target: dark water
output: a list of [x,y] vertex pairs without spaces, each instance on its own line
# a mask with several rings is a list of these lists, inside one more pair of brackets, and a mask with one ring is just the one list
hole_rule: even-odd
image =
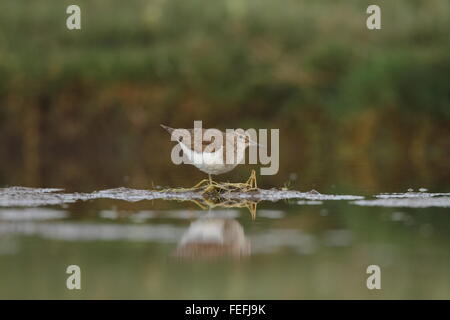
[[[247,200],[240,199],[233,206],[218,206],[204,210],[189,199],[167,200],[171,195],[124,188],[91,193],[66,193],[61,190],[6,188],[0,190],[0,298],[136,298],[141,299],[190,298],[213,299],[232,298],[287,299],[424,298],[450,299],[450,194],[419,191],[369,196],[287,192],[268,191],[262,197],[272,200],[257,202],[256,217],[252,218],[252,207]],[[81,267],[83,289],[70,291],[66,287],[66,267],[74,264]],[[369,290],[366,285],[368,265],[378,265],[381,269],[381,290]]]

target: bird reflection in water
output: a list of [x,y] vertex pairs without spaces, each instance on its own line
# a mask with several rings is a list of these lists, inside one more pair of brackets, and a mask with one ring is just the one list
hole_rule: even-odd
[[200,201],[195,201],[200,207],[209,209],[208,216],[192,222],[188,229],[183,236],[173,254],[174,257],[185,259],[207,259],[225,257],[239,258],[249,256],[251,252],[250,242],[246,239],[243,227],[237,220],[229,219],[215,218],[212,209],[217,207],[234,208],[248,207],[253,220],[255,219],[257,202],[244,200],[230,200],[219,202],[213,202],[209,200]]

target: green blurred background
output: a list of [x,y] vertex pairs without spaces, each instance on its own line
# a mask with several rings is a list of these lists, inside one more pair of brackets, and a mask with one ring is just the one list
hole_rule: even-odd
[[[169,158],[173,143],[158,124],[191,128],[194,120],[202,120],[206,128],[280,128],[280,172],[275,176],[258,176],[259,187],[285,186],[304,191],[315,189],[322,193],[368,195],[425,188],[432,192],[450,192],[450,0],[318,0],[314,1],[274,0],[90,0],[0,0],[0,186],[60,187],[83,192],[113,187],[150,188],[157,186],[190,186],[206,176],[192,166],[175,166]],[[0,227],[0,298],[278,298],[370,298],[447,299],[450,295],[450,240],[448,207],[412,208],[360,207],[346,201],[327,201],[313,206],[293,202],[259,203],[256,221],[243,209],[235,214],[252,246],[252,256],[242,260],[198,261],[173,261],[170,256],[195,219],[216,217],[217,212],[199,211],[195,204],[151,200],[134,203],[106,199],[41,208],[41,212],[63,211],[69,215],[64,219],[20,221],[21,208],[1,208]],[[76,292],[65,290],[66,266],[75,263],[83,268],[83,290]],[[383,290],[366,290],[366,269],[372,263],[383,267]],[[81,7],[82,30],[73,32],[66,28],[66,8],[73,3]],[[366,8],[371,4],[381,5],[382,30],[366,29]],[[217,179],[239,181],[247,178],[252,167],[244,165]],[[336,233],[348,238],[344,243],[327,244],[327,237]],[[316,245],[309,253],[301,252],[304,235]],[[150,211],[156,218],[136,222],[132,217]],[[101,216],[105,209],[119,214],[116,220]],[[138,238],[142,226],[152,238]],[[105,238],[102,226],[117,232]],[[39,211],[27,207],[29,220]],[[85,240],[86,228],[94,235]]]
[[[280,128],[280,171],[278,175],[261,177],[260,184],[265,187],[287,184],[303,190],[317,189],[322,192],[355,191],[362,193],[404,191],[408,188],[425,187],[441,191],[449,191],[450,57],[450,2],[446,0],[415,1],[411,0],[382,1],[348,0],[313,1],[235,0],[163,0],[29,1],[2,0],[0,7],[0,185],[52,186],[85,191],[104,187],[125,186],[146,189],[154,185],[191,185],[204,176],[191,166],[177,167],[170,162],[171,143],[167,134],[159,127],[160,122],[175,127],[192,127],[194,120],[203,120],[204,127],[233,128]],[[373,3],[380,5],[382,12],[382,29],[373,31],[366,29],[366,8]],[[82,31],[71,31],[66,28],[66,9],[71,3],[81,6]],[[224,179],[237,180],[248,175],[250,169],[245,166],[227,175]]]

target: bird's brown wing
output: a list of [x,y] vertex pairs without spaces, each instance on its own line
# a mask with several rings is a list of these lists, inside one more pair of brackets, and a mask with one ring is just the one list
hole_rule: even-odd
[[191,136],[191,149],[192,149],[196,152],[204,152],[207,147],[210,146],[207,150],[209,152],[216,151],[220,149],[222,147],[225,140],[225,136],[221,131],[222,135],[222,143],[216,145],[215,142],[215,137],[213,136],[212,135],[211,140],[206,139],[206,137],[204,137],[205,131],[208,129],[197,129],[198,131],[196,135],[195,129],[188,129],[189,132]]
[[[179,141],[185,145],[189,148],[199,153],[204,152],[207,147],[210,146],[207,151],[216,151],[225,144],[225,133],[221,132],[223,138],[221,144],[214,144],[215,140],[214,136],[209,140],[203,139],[206,129],[200,128],[202,129],[184,129],[179,140]],[[176,129],[166,126],[161,124],[161,127],[166,130],[171,135]],[[195,131],[198,130],[198,132]]]

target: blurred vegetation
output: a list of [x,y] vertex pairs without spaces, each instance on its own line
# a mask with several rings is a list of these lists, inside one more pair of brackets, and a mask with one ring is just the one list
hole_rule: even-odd
[[[202,119],[205,126],[226,128],[249,127],[281,128],[286,158],[296,149],[303,153],[287,163],[309,167],[312,173],[331,153],[350,161],[362,162],[375,158],[396,163],[413,162],[411,170],[448,163],[450,110],[450,39],[447,34],[450,23],[450,2],[446,0],[414,1],[410,0],[376,1],[382,8],[382,30],[371,31],[366,28],[366,7],[374,1],[346,0],[311,1],[237,0],[173,0],[19,1],[7,0],[0,3],[0,143],[7,151],[0,156],[9,167],[24,169],[30,179],[27,184],[39,184],[42,171],[53,171],[49,163],[81,149],[77,162],[102,156],[104,160],[97,160],[100,168],[108,156],[129,167],[140,161],[140,165],[159,164],[151,152],[142,150],[152,142],[158,147],[159,122],[175,126],[192,126],[193,120]],[[68,4],[79,4],[82,11],[82,31],[70,31],[65,27]],[[10,183],[6,172],[0,172],[0,182]]]

